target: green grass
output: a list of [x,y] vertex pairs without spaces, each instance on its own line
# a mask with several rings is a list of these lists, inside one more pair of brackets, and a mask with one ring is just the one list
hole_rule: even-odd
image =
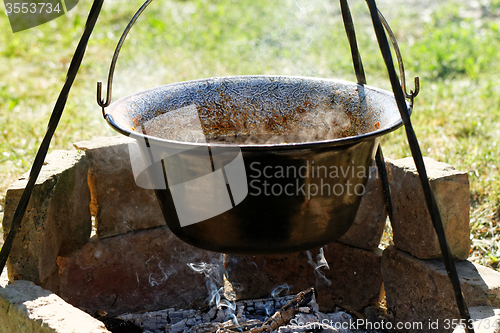
[[[276,74],[327,77],[355,80],[348,46],[337,3],[324,0],[303,1],[172,0],[153,2],[133,28],[120,55],[115,74],[113,100],[131,93],[163,84],[213,76],[253,74]],[[421,93],[416,99],[412,119],[424,155],[454,165],[457,169],[468,172],[471,185],[471,226],[475,260],[495,268],[499,261],[500,249],[494,244],[499,233],[500,187],[500,61],[499,0],[481,1],[482,8],[470,17],[463,14],[467,2],[455,0],[441,3],[428,18],[417,15],[423,10],[402,6],[380,7],[397,35],[407,70],[407,80],[411,89],[414,75],[421,77]],[[0,21],[0,196],[4,195],[7,186],[30,167],[46,127],[50,113],[63,83],[68,65],[81,34],[91,2],[84,0],[70,13],[47,24],[13,35],[5,15]],[[105,3],[59,127],[52,143],[52,149],[70,149],[73,142],[116,134],[107,127],[95,100],[95,85],[98,80],[105,81],[114,48],[129,19],[140,5],[140,1],[116,1]],[[368,83],[386,89],[390,87],[364,1],[350,1]],[[386,156],[393,158],[409,156],[404,129],[383,137],[382,145]]]

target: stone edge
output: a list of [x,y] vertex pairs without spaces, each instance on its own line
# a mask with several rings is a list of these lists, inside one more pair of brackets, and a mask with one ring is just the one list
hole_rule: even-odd
[[34,284],[32,282],[19,280],[12,284],[9,284],[6,270],[5,269],[0,278],[0,331],[5,332],[9,331],[23,333],[81,333],[85,332],[92,333],[111,333],[105,327],[103,323],[92,317],[88,314],[72,306],[53,293]]

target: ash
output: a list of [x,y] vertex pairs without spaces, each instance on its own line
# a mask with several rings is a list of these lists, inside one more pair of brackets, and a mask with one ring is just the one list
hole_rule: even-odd
[[301,302],[296,300],[304,292],[294,295],[265,299],[234,301],[230,307],[211,306],[201,310],[186,310],[170,308],[163,310],[139,314],[127,314],[117,317],[118,319],[135,324],[142,329],[144,333],[238,333],[296,333],[304,332],[327,333],[389,333],[385,330],[364,330],[359,324],[359,320],[344,311],[338,311],[328,314],[320,312],[314,294]]

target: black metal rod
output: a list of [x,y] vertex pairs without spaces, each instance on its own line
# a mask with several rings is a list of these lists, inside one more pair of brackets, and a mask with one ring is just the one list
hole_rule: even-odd
[[340,0],[341,11],[344,24],[350,46],[355,73],[357,78],[357,82],[361,84],[366,84],[366,78],[361,58],[357,44],[354,26],[350,10],[348,5],[347,0]]
[[377,38],[384,61],[388,70],[389,77],[395,97],[405,128],[411,152],[419,175],[428,209],[430,213],[431,219],[437,235],[445,266],[454,291],[457,304],[461,318],[465,320],[465,330],[469,333],[475,332],[470,325],[470,315],[462,293],[459,279],[455,264],[450,250],[448,246],[442,222],[438,208],[428,180],[427,175],[420,148],[414,131],[411,122],[405,99],[394,66],[387,38],[378,14],[377,8],[374,0],[366,0],[368,5]]
[[380,143],[376,153],[376,157],[375,159],[379,175],[381,179],[385,205],[387,213],[392,224],[393,219],[392,208],[392,203],[390,191],[390,186],[384,157]]
[[[352,17],[347,0],[340,0],[342,16],[351,51],[355,73],[359,84],[366,84],[366,78],[356,38],[354,25],[353,22]],[[386,209],[390,219],[392,222],[392,205],[390,193],[390,187],[386,167],[381,145],[379,144],[375,158],[377,167],[382,183],[382,187]]]
[[16,235],[18,231],[21,227],[21,223],[25,213],[34,187],[42,167],[50,145],[51,140],[61,118],[72,85],[75,79],[82,61],[87,45],[89,39],[99,15],[104,0],[95,0],[92,6],[81,38],[73,57],[68,70],[65,82],[57,100],[50,118],[46,133],[38,150],[29,175],[28,181],[14,214],[10,229],[4,244],[0,252],[0,274],[3,270],[6,263]]

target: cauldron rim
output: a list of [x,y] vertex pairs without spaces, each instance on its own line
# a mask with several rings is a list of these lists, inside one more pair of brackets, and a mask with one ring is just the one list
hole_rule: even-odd
[[[278,75],[239,75],[235,76],[229,76],[213,77],[172,83],[151,88],[144,90],[125,96],[114,102],[107,109],[103,109],[103,114],[106,121],[113,129],[126,136],[132,137],[135,139],[151,140],[168,145],[183,145],[195,147],[223,147],[228,148],[235,147],[246,150],[288,149],[305,149],[351,145],[359,142],[373,139],[394,131],[404,124],[399,116],[397,121],[384,128],[362,134],[333,139],[301,142],[282,143],[278,144],[273,143],[251,144],[234,144],[211,142],[194,142],[171,140],[145,134],[128,129],[115,119],[114,115],[120,112],[119,106],[131,98],[146,93],[161,89],[199,83],[211,80],[259,79],[265,78],[270,79],[284,79],[314,81],[320,82],[322,81],[360,87],[394,98],[394,94],[386,90],[368,85],[361,84],[339,79],[324,78],[300,76]],[[411,114],[412,109],[407,101],[407,108]]]

